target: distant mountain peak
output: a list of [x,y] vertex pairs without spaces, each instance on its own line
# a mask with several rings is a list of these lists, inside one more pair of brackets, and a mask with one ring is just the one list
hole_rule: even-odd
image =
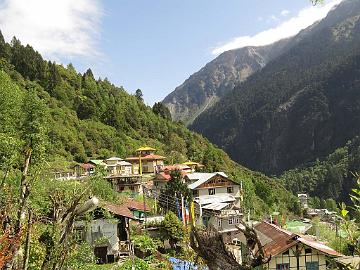
[[251,75],[265,66],[271,60],[278,56],[283,50],[290,39],[286,39],[270,45],[258,47],[250,46],[224,52],[207,64],[200,70],[189,77],[183,84],[178,87],[162,101],[169,109],[174,120],[183,122],[188,125],[192,123],[200,114],[214,105],[220,98],[233,89],[235,85],[244,81]]

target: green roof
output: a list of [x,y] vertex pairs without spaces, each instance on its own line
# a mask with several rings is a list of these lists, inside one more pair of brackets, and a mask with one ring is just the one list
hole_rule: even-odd
[[303,233],[305,232],[312,227],[312,225],[308,223],[303,222],[296,220],[292,220],[294,221],[287,221],[286,224],[286,229],[291,232],[296,233]]
[[100,165],[104,164],[103,161],[104,160],[90,160],[90,162],[96,165]]

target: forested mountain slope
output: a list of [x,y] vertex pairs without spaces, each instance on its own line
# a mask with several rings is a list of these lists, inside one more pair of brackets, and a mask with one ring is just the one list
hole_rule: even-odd
[[[275,207],[288,211],[297,203],[282,186],[266,176],[249,170],[233,162],[226,153],[214,146],[201,136],[189,130],[182,125],[170,121],[155,113],[159,108],[155,110],[145,105],[140,96],[128,94],[123,88],[114,86],[106,79],[95,79],[90,69],[83,74],[77,73],[71,64],[66,67],[44,60],[30,45],[24,46],[15,38],[8,45],[0,34],[0,138],[4,138],[0,141],[0,175],[7,172],[7,166],[20,167],[23,161],[10,155],[16,152],[16,143],[21,136],[33,136],[24,133],[22,125],[37,123],[36,104],[42,105],[41,114],[47,119],[44,125],[29,127],[30,131],[35,128],[46,134],[46,153],[45,164],[49,171],[54,166],[61,169],[62,164],[67,164],[73,161],[83,162],[91,158],[106,158],[114,155],[122,157],[132,154],[135,149],[146,144],[158,149],[158,153],[167,156],[167,163],[185,162],[189,159],[203,163],[206,171],[224,171],[238,181],[243,180],[246,192],[246,204],[260,213]],[[28,114],[29,109],[32,115],[27,118],[23,116]],[[40,139],[35,136],[32,140]]]
[[[295,193],[307,193],[311,196],[323,199],[331,199],[340,202],[344,201],[350,203],[349,195],[351,191],[356,185],[357,178],[355,174],[360,172],[360,137],[357,136],[343,147],[338,148],[323,160],[317,160],[309,164],[305,164],[297,168],[287,171],[279,177],[280,179],[287,189]],[[324,206],[319,205],[318,208],[324,208]]]
[[359,134],[360,128],[360,0],[345,0],[324,19],[304,31],[301,38],[286,52],[269,63],[261,70],[250,77],[223,98],[213,107],[198,117],[191,127],[195,131],[199,132],[226,151],[232,158],[245,166],[271,174],[281,172],[307,162],[313,161],[317,158],[323,158]]
[[186,125],[192,123],[197,116],[212,106],[220,98],[233,89],[235,85],[246,80],[250,75],[264,67],[270,60],[276,58],[280,53],[284,51],[289,41],[286,39],[267,46],[257,47],[247,47],[225,52],[220,55],[215,59],[207,64],[199,71],[189,77],[183,84],[178,87],[162,101],[169,109],[174,120],[184,122]]

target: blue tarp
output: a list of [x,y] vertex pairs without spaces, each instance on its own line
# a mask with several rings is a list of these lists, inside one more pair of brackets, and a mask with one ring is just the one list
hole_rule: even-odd
[[204,266],[195,266],[193,262],[185,261],[172,257],[170,257],[169,260],[171,263],[173,267],[173,270],[208,270],[208,267]]

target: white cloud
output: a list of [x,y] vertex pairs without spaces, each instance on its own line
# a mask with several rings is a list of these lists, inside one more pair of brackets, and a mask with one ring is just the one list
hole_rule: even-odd
[[99,33],[100,20],[102,16],[102,9],[98,0],[4,0],[0,0],[0,28],[4,36],[9,41],[14,35],[24,44],[29,44],[48,58],[66,57],[70,58],[75,56],[92,57],[100,54],[96,49],[97,37]]
[[282,10],[280,14],[285,17],[286,15],[287,17],[290,13],[290,11],[288,10]]
[[271,15],[270,18],[272,21],[278,21],[279,19],[277,16],[273,15]]
[[281,39],[293,36],[303,29],[309,26],[315,22],[325,17],[330,10],[336,5],[340,3],[343,0],[331,0],[324,3],[327,3],[322,5],[316,6],[310,6],[302,10],[295,16],[281,23],[277,26],[261,32],[253,36],[243,36],[237,37],[230,41],[213,49],[212,54],[216,55],[221,53],[225,51],[248,46],[260,46],[270,44]]

